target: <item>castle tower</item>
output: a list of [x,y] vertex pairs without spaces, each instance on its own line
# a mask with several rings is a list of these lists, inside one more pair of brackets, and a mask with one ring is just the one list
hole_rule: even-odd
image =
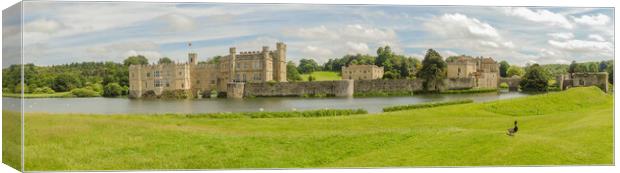
[[193,52],[189,52],[191,53],[188,53],[188,60],[189,64],[194,65],[198,64],[197,63],[197,53]]
[[236,59],[236,49],[235,47],[231,47],[229,50],[230,56],[229,77],[229,82],[234,82],[235,75]]
[[272,57],[270,56],[269,47],[267,46],[263,46],[262,51],[261,67],[261,74],[260,74],[262,82],[263,81],[268,81],[269,79],[267,66],[269,59],[270,61]]
[[192,43],[190,43],[192,42],[188,43],[188,47],[189,51],[188,56],[188,60],[189,64],[194,65],[198,64],[197,63],[197,53],[191,49]]
[[277,53],[276,51],[276,56],[273,57],[273,80],[281,82],[285,82],[287,81],[286,70],[286,46],[287,45],[282,42],[278,42],[277,44],[276,42]]

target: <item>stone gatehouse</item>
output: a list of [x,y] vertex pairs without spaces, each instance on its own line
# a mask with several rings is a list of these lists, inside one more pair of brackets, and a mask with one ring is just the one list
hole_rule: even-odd
[[159,64],[145,65],[131,65],[129,68],[129,89],[130,97],[139,98],[147,91],[153,91],[157,95],[161,95],[162,92],[168,90],[187,90],[192,92],[192,94],[199,95],[214,90],[220,92],[226,92],[229,83],[242,82],[263,82],[270,81],[283,82],[287,81],[286,76],[286,44],[280,42],[276,44],[276,50],[270,50],[268,46],[263,46],[261,51],[244,51],[237,53],[236,48],[232,46],[229,50],[229,55],[223,56],[218,62],[212,63],[203,63],[199,64],[197,61],[197,53],[191,51],[188,55],[188,62],[184,63]]
[[384,73],[384,69],[383,67],[379,67],[375,65],[348,65],[350,66],[342,67],[341,74],[343,80],[349,79],[356,80],[367,80],[380,79],[383,77]]
[[453,59],[447,61],[447,78],[452,79],[466,78],[470,78],[474,80],[475,84],[474,88],[487,88],[494,89],[498,88],[499,78],[499,65],[496,61],[491,58],[487,58],[479,57],[475,58],[467,56],[460,56]]

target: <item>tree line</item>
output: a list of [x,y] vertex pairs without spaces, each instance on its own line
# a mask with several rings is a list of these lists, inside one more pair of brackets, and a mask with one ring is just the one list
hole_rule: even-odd
[[[129,80],[128,66],[134,64],[148,64],[148,60],[142,55],[128,57],[123,63],[109,62],[86,62],[47,66],[36,66],[33,64],[24,64],[23,68],[24,72],[24,87],[21,86],[21,71],[19,65],[12,65],[2,70],[3,75],[2,80],[3,93],[18,93],[22,92],[22,87],[24,93],[41,94],[52,94],[58,92],[70,92],[77,96],[89,97],[98,96],[114,97],[128,94]],[[171,63],[170,58],[163,58],[158,62],[163,63]]]
[[383,79],[398,79],[415,78],[415,71],[421,67],[421,62],[415,58],[397,54],[391,50],[390,46],[385,46],[383,47],[379,47],[376,52],[376,56],[365,54],[354,54],[356,55],[347,54],[340,58],[329,59],[326,63],[319,65],[314,59],[310,58],[300,60],[298,65],[291,61],[289,61],[287,65],[288,75],[288,79],[294,81],[301,80],[300,74],[309,74],[315,71],[331,71],[340,73],[342,68],[351,65],[376,65],[384,68],[384,72]]

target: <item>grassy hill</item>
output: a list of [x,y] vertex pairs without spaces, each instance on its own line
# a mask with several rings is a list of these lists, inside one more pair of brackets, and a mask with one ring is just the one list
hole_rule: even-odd
[[[494,165],[613,165],[613,97],[602,92],[596,87],[570,89],[566,91],[486,103],[474,103],[385,113],[350,116],[309,118],[225,119],[191,118],[180,116],[110,115],[80,115],[76,114],[54,115],[35,113],[26,115],[26,170],[60,170],[165,169],[278,168],[357,167],[463,166]],[[512,127],[513,120],[519,120],[520,131],[513,137],[505,135],[507,128]]]
[[[317,82],[318,81],[322,81],[337,80],[341,80],[341,76],[336,72],[328,71],[316,71],[312,73],[311,74],[313,76],[314,76]],[[310,74],[306,74],[302,74],[301,76],[303,81],[308,81],[308,76],[309,78]]]

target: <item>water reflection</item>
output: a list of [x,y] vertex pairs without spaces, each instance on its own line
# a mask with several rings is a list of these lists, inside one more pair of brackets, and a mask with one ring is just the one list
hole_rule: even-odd
[[[49,98],[25,99],[25,112],[77,113],[117,114],[122,113],[194,113],[217,112],[237,112],[260,111],[261,109],[265,111],[281,111],[298,110],[321,109],[329,108],[332,109],[365,109],[371,112],[381,112],[382,108],[386,106],[409,104],[438,101],[445,101],[463,99],[471,99],[477,102],[481,102],[520,97],[527,95],[523,93],[503,91],[499,93],[491,93],[436,95],[424,95],[393,97],[324,98],[273,97],[269,98],[229,99],[208,99],[186,100],[147,100],[120,98]],[[11,98],[3,98],[3,102],[8,103],[15,101],[17,99]]]

